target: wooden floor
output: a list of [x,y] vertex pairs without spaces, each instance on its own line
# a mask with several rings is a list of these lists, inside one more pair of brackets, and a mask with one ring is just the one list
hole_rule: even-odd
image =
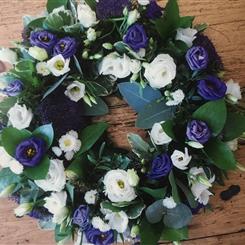
[[[223,59],[227,71],[226,76],[227,79],[232,78],[239,82],[245,86],[245,48],[244,44],[245,34],[245,0],[180,0],[181,12],[186,15],[196,15],[196,23],[207,22],[210,26],[208,34],[216,45],[219,52]],[[229,179],[226,183],[226,187],[215,187],[216,194],[212,199],[214,212],[205,213],[197,215],[190,226],[190,240],[182,243],[185,245],[245,245],[245,173],[235,172],[229,174]],[[53,232],[48,232],[40,231],[37,227],[36,221],[26,217],[22,219],[15,219],[13,212],[14,204],[7,200],[0,200],[0,245],[13,245],[17,244],[24,245],[39,245],[43,244],[50,245],[54,245]],[[0,46],[11,46],[11,40],[15,40],[20,38],[21,28],[21,18],[23,14],[36,15],[42,12],[45,4],[45,0],[0,0]],[[135,116],[131,109],[128,108],[123,101],[114,98],[109,100],[110,105],[110,114],[105,118],[113,126],[110,131],[110,136],[117,145],[127,147],[126,138],[126,132],[139,131],[133,128]],[[232,184],[240,185],[241,189],[240,194],[229,201],[225,202],[220,199],[219,193]],[[241,147],[237,154],[239,162],[245,164],[245,151]]]

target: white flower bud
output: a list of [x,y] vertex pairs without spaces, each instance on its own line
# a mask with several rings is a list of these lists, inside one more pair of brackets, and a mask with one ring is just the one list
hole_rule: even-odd
[[133,169],[128,169],[127,171],[128,181],[130,185],[134,187],[138,185],[139,181],[139,176],[138,176],[136,171]]
[[35,46],[34,47],[30,47],[29,50],[29,52],[28,52],[30,56],[39,61],[43,61],[47,59],[48,58],[48,54],[46,50],[42,48]]
[[113,49],[113,45],[110,43],[105,43],[102,45],[103,47],[104,48],[108,50],[109,50]]
[[135,9],[131,11],[128,13],[127,25],[129,26],[133,24],[140,18],[140,14],[137,9]]
[[6,48],[2,49],[0,51],[0,59],[3,63],[4,62],[11,64],[11,65],[17,62],[17,56],[16,52],[13,51],[13,50]]
[[134,225],[131,229],[131,230],[130,234],[132,238],[136,238],[139,234],[140,230],[138,225]]
[[3,198],[5,198],[11,195],[16,187],[16,184],[11,184],[9,185],[3,189],[0,193],[0,197]]
[[17,217],[21,217],[31,212],[33,208],[34,204],[32,203],[22,203],[24,204],[20,204],[16,209],[15,207],[14,212]]
[[87,31],[87,39],[90,41],[95,41],[96,39],[96,33],[95,29],[91,28],[90,27]]

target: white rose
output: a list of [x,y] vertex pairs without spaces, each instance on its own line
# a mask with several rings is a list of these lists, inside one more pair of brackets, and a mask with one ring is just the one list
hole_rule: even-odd
[[22,164],[20,164],[17,160],[13,158],[7,153],[3,147],[0,147],[0,165],[2,168],[6,168],[9,167],[12,172],[16,174],[20,174],[22,173],[24,168]]
[[45,180],[36,180],[35,183],[42,189],[47,192],[48,191],[53,191],[58,192],[62,191],[66,183],[66,179],[65,172],[63,164],[63,162],[57,159],[54,159],[50,161],[50,164],[48,173]]
[[96,39],[96,33],[95,29],[91,28],[90,27],[87,31],[87,39],[90,41],[95,41]]
[[64,221],[67,216],[69,211],[68,210],[66,206],[67,197],[67,193],[64,191],[60,192],[52,192],[50,196],[45,198],[44,199],[45,202],[44,207],[47,208],[50,213],[53,214],[53,222],[59,224],[60,224]]
[[135,10],[129,11],[127,21],[127,25],[130,26],[136,22],[140,17],[140,14],[137,9],[133,9]]
[[241,89],[239,83],[235,83],[232,79],[230,80],[226,83],[227,89],[226,94],[227,96],[232,102],[237,103],[238,101],[238,100],[242,99]]
[[88,190],[85,194],[84,198],[87,204],[95,204],[96,202],[97,194],[98,194],[97,190],[90,190],[89,192]]
[[104,178],[103,182],[105,186],[105,193],[112,202],[129,202],[133,200],[137,197],[134,188],[129,184],[127,172],[123,170],[117,169],[119,170],[112,170],[108,172],[107,173]]
[[170,95],[167,102],[166,101],[166,105],[171,106],[173,106],[181,104],[185,97],[185,95],[181,89],[179,89],[171,93],[170,94]]
[[164,131],[162,127],[161,123],[165,123],[163,122],[159,123],[156,123],[154,124],[150,133],[151,138],[154,144],[155,143],[157,145],[161,145],[170,143],[172,140],[173,139],[169,137]]
[[20,130],[24,129],[29,127],[33,117],[33,114],[31,109],[27,109],[26,105],[22,105],[22,106],[17,103],[8,111],[7,115],[12,126]]
[[145,6],[149,4],[150,2],[150,0],[138,0],[139,5]]
[[16,52],[13,51],[13,50],[6,48],[2,49],[0,51],[0,60],[3,62],[10,63],[8,64],[13,64],[17,62],[17,56]]
[[178,28],[177,31],[177,33],[175,38],[176,40],[180,40],[186,43],[189,48],[192,47],[193,43],[193,42],[196,38],[197,30],[192,28]]
[[129,184],[134,187],[138,185],[139,181],[139,176],[138,176],[136,171],[133,169],[129,169],[127,170],[128,180]]
[[70,71],[69,65],[70,61],[70,59],[64,59],[64,58],[61,54],[56,56],[55,56],[51,59],[47,61],[47,64],[48,68],[54,76],[58,76],[56,77],[63,75],[68,72]]
[[34,204],[33,206],[33,203],[22,203],[24,204],[20,204],[16,209],[15,207],[14,212],[17,217],[21,217],[31,212],[33,208]]
[[100,217],[93,217],[91,222],[94,228],[98,229],[102,232],[105,232],[110,230],[111,229],[109,225],[103,221]]
[[234,140],[227,142],[226,143],[230,149],[230,150],[235,151],[239,150],[238,149],[238,139],[234,139]]
[[72,101],[77,102],[85,96],[85,85],[82,83],[78,81],[74,81],[66,88],[65,95],[71,99]]
[[115,230],[119,233],[124,233],[126,230],[127,229],[129,220],[127,214],[123,211],[119,211],[121,212],[116,212],[108,213],[105,217],[105,219],[109,221],[109,225],[111,228],[111,229]]
[[182,170],[186,170],[188,165],[192,158],[188,153],[188,149],[186,147],[185,149],[185,153],[181,152],[182,151],[175,150],[171,156],[171,158],[173,165],[177,168]]
[[28,52],[30,56],[39,61],[43,61],[47,59],[48,58],[48,54],[46,50],[42,48],[35,46],[34,47],[30,47]]
[[175,208],[177,204],[175,202],[172,196],[171,197],[167,197],[163,199],[163,206],[169,209],[171,209]]
[[83,1],[82,3],[78,4],[77,9],[78,19],[81,24],[86,28],[92,27],[93,26],[97,24],[96,13]]
[[151,87],[160,89],[172,83],[172,80],[175,78],[176,74],[176,64],[175,64],[173,59],[170,55],[166,54],[160,54],[149,64],[145,64],[145,71],[144,75],[145,77],[148,81]]
[[40,62],[36,64],[36,67],[37,73],[43,76],[47,76],[51,73],[50,72],[49,70],[46,62]]

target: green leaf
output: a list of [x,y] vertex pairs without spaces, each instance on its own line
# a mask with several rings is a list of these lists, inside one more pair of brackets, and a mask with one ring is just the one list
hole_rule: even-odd
[[174,31],[178,28],[180,20],[178,2],[177,4],[177,0],[169,0],[164,10],[164,14],[162,18],[157,19],[155,23],[156,29],[160,35],[163,40],[165,40],[174,33]]
[[149,144],[143,140],[140,136],[136,134],[131,133],[127,135],[128,141],[131,146],[133,152],[140,158],[147,158],[149,157],[150,151],[151,148]]
[[161,239],[161,240],[174,241],[178,241],[187,240],[188,238],[188,228],[186,227],[184,227],[180,229],[174,229],[166,227],[165,226],[162,232]]
[[236,168],[236,160],[233,153],[227,145],[227,144],[223,142],[218,139],[211,139],[206,145],[204,149],[204,150],[209,157],[213,162],[213,164],[220,168],[224,170],[231,170]]
[[71,199],[72,203],[74,202],[74,192],[75,188],[74,185],[70,184],[71,183],[66,183],[66,189]]
[[1,102],[0,103],[0,112],[4,114],[8,114],[7,113],[11,107],[13,107],[17,101],[17,98],[15,97],[6,97],[8,98],[3,98],[5,99]]
[[145,205],[143,202],[144,201],[141,201],[133,205],[128,208],[127,213],[129,219],[136,219],[141,216],[142,213],[146,206]]
[[156,101],[149,104],[143,109],[139,112],[136,122],[136,127],[144,129],[147,129],[152,128],[153,124],[157,122],[166,121],[170,119],[174,116],[175,107],[171,106],[167,106],[165,102],[164,101],[158,102],[157,103]]
[[23,174],[27,177],[33,180],[36,180],[45,179],[46,176],[48,172],[50,164],[50,161],[48,157],[46,156],[44,156],[40,163],[37,166],[33,167],[25,167]]
[[101,203],[101,207],[104,209],[111,210],[113,212],[120,212],[122,209],[118,207],[113,206],[111,202],[107,201],[104,201]]
[[208,28],[208,24],[204,23],[200,24],[195,25],[194,29],[195,28],[198,32],[201,32]]
[[167,187],[155,189],[150,188],[146,187],[141,187],[140,190],[148,194],[157,200],[162,199],[165,197],[166,193]]
[[230,141],[236,138],[237,138],[243,134],[244,131],[245,133],[245,115],[243,115],[233,112],[228,112],[226,121],[223,132],[224,141]]
[[8,186],[12,184],[19,183],[21,179],[19,175],[14,174],[9,168],[3,168],[0,172],[0,192],[6,188]]
[[95,10],[96,8],[96,0],[85,0],[85,2],[89,5],[92,10]]
[[43,27],[43,23],[45,19],[45,17],[40,17],[42,18],[38,18],[31,21],[27,26],[28,28],[32,29],[41,28]]
[[47,148],[50,148],[53,142],[54,136],[54,131],[52,125],[53,124],[48,124],[46,125],[40,126],[40,127],[36,129],[33,133],[33,135],[41,138],[47,143]]
[[164,131],[170,138],[175,139],[174,131],[173,130],[173,125],[174,127],[173,122],[173,120],[168,120],[166,121],[161,125]]
[[161,199],[156,201],[152,204],[148,206],[145,212],[146,218],[149,223],[154,224],[158,223],[162,220],[164,213],[165,207],[163,205],[163,200]]
[[69,226],[56,225],[55,230],[55,241],[58,243],[64,240],[65,242],[65,240],[69,240],[71,238],[72,234],[72,226],[68,225]]
[[90,106],[85,103],[84,104],[84,113],[83,111],[84,116],[98,116],[108,114],[109,110],[107,105],[100,97],[96,97],[96,100],[97,104],[92,104],[94,105]]
[[47,3],[46,8],[47,6],[47,10],[50,14],[55,8],[58,8],[64,6],[66,9],[68,1],[69,0],[48,0]]
[[189,207],[182,203],[180,203],[174,208],[170,209],[166,209],[166,214],[165,214],[163,219],[166,226],[170,228],[179,229],[184,227],[188,225],[191,221],[192,217],[192,213]]
[[79,136],[80,139],[82,143],[82,146],[80,150],[77,154],[78,155],[79,155],[87,151],[92,148],[94,144],[95,144],[108,128],[108,124],[104,122],[99,122],[89,126],[82,130],[82,131]]
[[183,16],[185,17],[180,17],[180,21],[179,26],[181,28],[185,28],[192,27],[192,23],[193,23],[195,17],[193,16]]
[[180,203],[180,200],[177,186],[175,182],[175,180],[174,175],[172,170],[169,175],[169,180],[172,190],[172,194],[173,198],[176,203]]
[[11,127],[7,127],[9,128],[4,128],[2,132],[2,142],[4,147],[8,154],[12,156],[13,157],[15,157],[15,152],[17,145],[21,143],[22,141],[31,137],[32,136],[31,132],[30,132],[26,130],[19,130],[15,128]]
[[86,171],[88,163],[88,160],[86,155],[82,154],[82,155],[78,157],[74,160],[73,161],[66,170],[66,171],[69,176],[70,173],[72,178],[73,177],[81,179],[85,179],[86,177]]
[[224,127],[227,115],[227,111],[226,107],[225,102],[222,98],[221,100],[212,101],[208,102],[203,105],[192,114],[193,118],[196,119],[206,122],[212,131],[214,135],[217,135],[221,132]]

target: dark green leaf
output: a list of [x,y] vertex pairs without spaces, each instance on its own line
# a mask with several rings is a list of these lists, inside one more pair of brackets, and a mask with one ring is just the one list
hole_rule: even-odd
[[146,218],[149,223],[154,224],[158,223],[162,220],[164,213],[165,208],[164,208],[163,204],[163,200],[162,199],[154,202],[154,203],[147,207],[146,211],[145,212]]
[[178,241],[187,240],[188,238],[188,228],[186,227],[184,227],[180,229],[174,229],[166,227],[165,226],[162,232],[161,239],[161,240],[174,241]]
[[46,8],[47,6],[47,10],[50,14],[55,8],[58,8],[62,6],[64,6],[66,9],[68,1],[69,0],[49,0],[47,1],[47,5]]
[[157,200],[162,199],[165,197],[166,192],[167,188],[166,187],[162,188],[154,189],[146,187],[141,187],[140,190],[148,194]]
[[7,114],[7,113],[11,107],[13,107],[17,101],[17,98],[15,97],[6,97],[8,98],[3,98],[5,99],[1,102],[0,103],[0,109],[1,113],[6,114]]
[[224,170],[231,170],[236,168],[236,160],[233,153],[232,152],[228,146],[223,142],[218,139],[211,139],[206,145],[204,149],[204,150],[209,157],[213,162],[213,164],[220,168]]
[[221,100],[211,101],[206,103],[198,109],[193,113],[193,118],[196,119],[206,122],[212,131],[214,135],[218,135],[222,130],[224,127],[227,115],[227,111],[226,107],[225,102],[222,98]]
[[41,28],[43,27],[43,23],[45,19],[45,17],[40,17],[42,18],[38,18],[33,20],[29,23],[27,27],[31,29]]
[[69,166],[66,170],[66,171],[69,177],[70,174],[72,178],[75,177],[73,178],[85,179],[86,175],[87,168],[88,162],[87,156],[83,154],[75,159]]
[[174,131],[173,130],[173,125],[174,127],[173,122],[173,120],[168,120],[166,121],[161,125],[164,131],[170,138],[175,139]]
[[192,27],[192,24],[195,17],[193,16],[183,16],[185,17],[180,17],[180,21],[179,26],[181,28],[185,28]]
[[99,116],[103,115],[108,114],[109,110],[107,105],[100,97],[96,97],[96,100],[97,104],[93,104],[92,106],[86,105],[88,104],[84,103],[84,116]]
[[74,201],[74,192],[75,188],[74,185],[70,184],[71,183],[66,183],[66,189],[69,194],[69,195],[73,204]]
[[145,206],[143,202],[144,201],[141,201],[133,205],[128,208],[127,213],[129,219],[135,219],[139,217],[140,217],[140,216],[145,208]]
[[40,127],[36,129],[33,133],[33,135],[41,138],[44,139],[47,144],[47,147],[50,148],[53,142],[54,136],[54,131],[52,125],[53,124],[49,124],[41,126]]
[[85,0],[85,2],[89,5],[92,10],[95,10],[96,8],[96,0]]
[[173,198],[176,203],[180,203],[180,200],[177,186],[175,182],[175,178],[172,170],[169,175],[169,180],[172,190],[172,194]]
[[101,207],[104,209],[111,210],[113,212],[120,212],[122,209],[118,207],[113,206],[112,203],[111,203],[108,201],[104,201],[101,203]]
[[66,226],[56,225],[55,230],[55,241],[58,243],[64,240],[69,240],[71,238],[72,234],[72,226]]

